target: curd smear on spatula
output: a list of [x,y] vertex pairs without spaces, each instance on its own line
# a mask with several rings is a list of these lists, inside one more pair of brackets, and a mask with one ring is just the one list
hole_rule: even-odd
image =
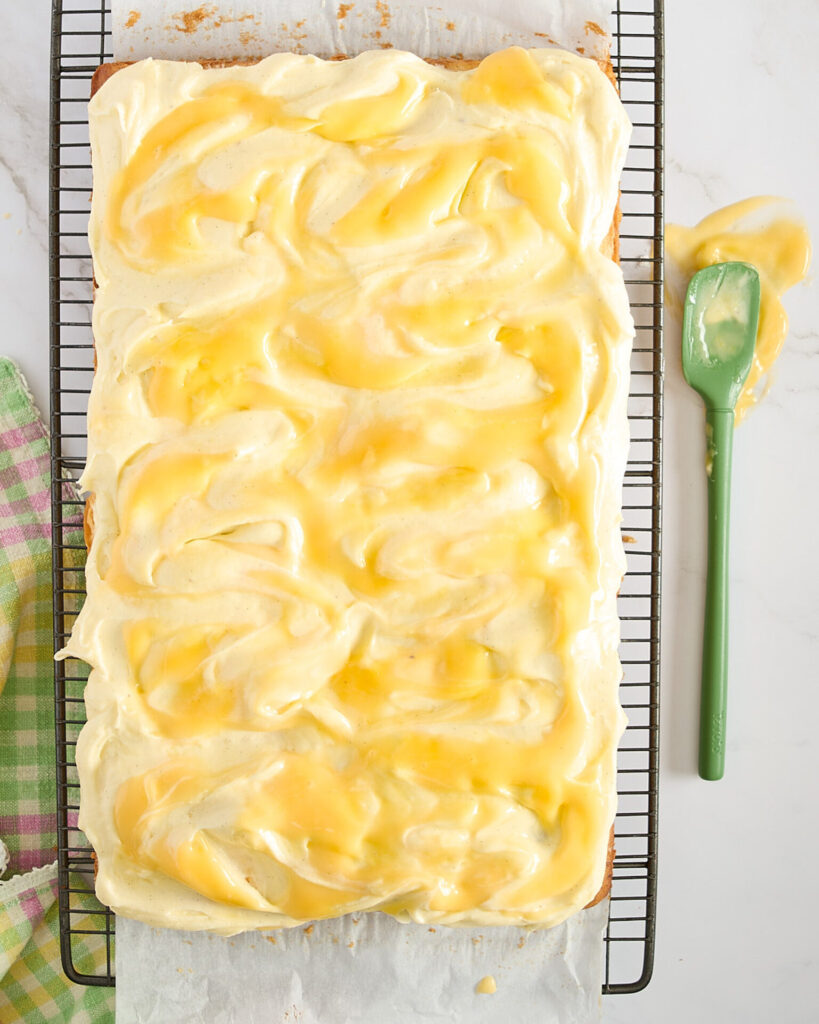
[[[739,423],[764,394],[767,376],[782,349],[788,331],[788,319],[781,300],[784,292],[805,279],[810,264],[811,248],[809,233],[790,203],[777,197],[758,196],[732,204],[714,212],[691,228],[673,224],[666,225],[665,235],[666,252],[686,283],[697,271],[714,264],[729,261],[747,261],[758,269],[761,288],[760,318],[753,364],[736,407],[735,423]],[[670,285],[667,297],[671,304],[681,308],[681,298]]]

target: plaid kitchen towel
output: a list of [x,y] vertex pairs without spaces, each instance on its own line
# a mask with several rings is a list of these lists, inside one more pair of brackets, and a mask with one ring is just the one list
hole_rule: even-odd
[[[51,595],[50,471],[47,432],[20,372],[9,360],[0,357],[0,838],[7,848],[9,862],[0,885],[0,1022],[59,1022],[70,1024],[114,1021],[113,990],[73,985],[64,975],[60,961],[56,869],[56,813]],[[83,973],[95,973],[104,962],[105,944],[89,934],[83,948],[74,943],[74,962]],[[75,927],[93,929],[93,919],[79,916]],[[94,897],[89,893],[83,910],[94,909]],[[81,520],[77,518],[77,540],[81,535]]]

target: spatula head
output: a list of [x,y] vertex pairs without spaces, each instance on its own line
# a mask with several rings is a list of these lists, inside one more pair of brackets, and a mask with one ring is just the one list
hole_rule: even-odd
[[740,262],[729,262],[710,266],[696,273],[689,284],[684,307],[683,325],[682,362],[686,382],[702,396],[707,406],[733,410],[752,365],[759,315],[760,289],[758,273],[752,265]]

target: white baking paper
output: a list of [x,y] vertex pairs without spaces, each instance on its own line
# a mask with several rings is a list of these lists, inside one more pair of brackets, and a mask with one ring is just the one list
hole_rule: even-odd
[[[355,1024],[428,1024],[510,1022],[517,1024],[587,1024],[600,1019],[604,931],[608,913],[607,900],[551,930],[533,931],[503,927],[466,929],[401,924],[381,913],[314,923],[311,927],[239,935],[231,939],[205,933],[170,932],[118,917],[116,926],[117,1020],[123,1024]],[[478,994],[475,985],[490,974],[497,985],[495,994]]]
[[389,45],[428,57],[478,57],[510,45],[533,47],[554,44],[592,56],[605,55],[610,42],[607,34],[610,0],[443,0],[432,4],[393,0],[354,0],[345,4],[329,0],[242,0],[198,3],[194,0],[112,0],[114,60],[136,60],[151,56],[170,59],[257,57],[284,50],[327,56],[356,53]]
[[[117,1020],[123,1024],[352,1024],[356,1022],[382,1024],[513,1021],[517,1024],[590,1024],[599,1019],[603,970],[603,935],[608,915],[608,900],[547,932],[507,928],[464,929],[400,924],[380,913],[266,933],[253,932],[231,938],[158,929],[119,917],[116,940]],[[327,56],[390,46],[429,56],[479,57],[508,45],[559,45],[594,57],[607,53],[610,38],[599,30],[608,27],[610,0],[443,0],[438,4],[360,0],[343,5],[329,0],[239,0],[197,4],[195,0],[112,0],[114,60],[135,60],[150,56],[171,59],[258,57],[281,49]],[[498,987],[492,995],[476,993],[476,985],[490,974]]]

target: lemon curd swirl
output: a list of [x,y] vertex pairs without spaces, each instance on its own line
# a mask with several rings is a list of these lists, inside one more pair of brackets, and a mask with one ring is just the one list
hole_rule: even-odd
[[93,323],[98,362],[89,409],[89,458],[81,484],[96,497],[87,600],[66,650],[90,663],[87,723],[77,749],[82,788],[81,823],[99,856],[98,893],[116,911],[162,925],[233,932],[375,909],[416,921],[551,925],[585,905],[601,886],[615,804],[614,757],[621,729],[616,593],[624,568],[619,509],[627,442],[626,397],[632,326],[621,272],[605,251],[630,129],[614,89],[596,64],[564,52],[511,49],[458,73],[393,50],[339,62],[279,54],[245,69],[145,61],[114,74],[90,104],[95,183],[90,233],[97,286]]

